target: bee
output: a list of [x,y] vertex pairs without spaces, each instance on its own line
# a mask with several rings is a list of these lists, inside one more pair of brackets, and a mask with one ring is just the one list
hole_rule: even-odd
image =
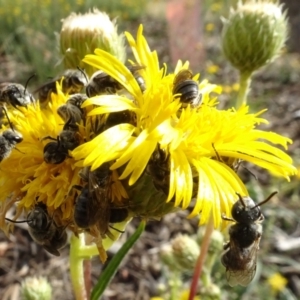
[[99,229],[101,236],[104,237],[109,230],[108,226],[110,218],[110,195],[111,173],[109,163],[105,163],[92,172],[89,168],[84,168],[80,174],[81,177],[86,184],[82,188],[78,188],[82,190],[81,191],[76,200],[75,208],[74,213],[74,220],[78,227],[86,229],[96,224]]
[[23,221],[15,221],[5,218],[7,220],[11,222],[18,223],[28,223],[28,230],[30,235],[35,242],[40,245],[46,250],[53,255],[60,256],[59,250],[65,246],[67,242],[67,234],[64,227],[57,226],[53,219],[48,214],[46,206],[43,204],[38,204],[34,209],[29,212],[27,216],[27,220]]
[[49,136],[43,138],[43,140],[47,139],[54,140],[46,144],[43,151],[44,155],[44,161],[49,164],[59,164],[63,162],[68,156],[69,150],[74,150],[80,144],[80,140],[78,132],[78,125],[71,123],[71,118],[64,126],[62,131],[56,139]]
[[221,259],[222,264],[226,267],[226,277],[230,286],[234,286],[238,284],[243,286],[247,286],[251,282],[255,275],[256,271],[257,254],[258,254],[260,240],[262,235],[262,227],[261,223],[263,222],[264,218],[263,214],[261,213],[260,206],[270,200],[277,192],[273,192],[267,199],[257,204],[249,197],[242,197],[238,194],[239,199],[233,206],[231,212],[233,218],[229,218],[223,215],[221,216],[225,220],[235,222],[235,224],[230,227],[229,232],[230,240],[224,246],[224,252]]
[[[95,72],[92,76],[89,83],[86,88],[86,93],[88,97],[91,97],[102,94],[114,94],[120,90],[124,88],[119,82],[106,73],[100,70],[100,71]],[[129,66],[128,68],[131,72],[139,85],[143,93],[145,89],[146,89],[145,82],[141,75],[137,72],[140,70],[146,68],[143,66],[133,65],[135,66]]]
[[17,109],[17,106],[28,107],[26,106],[35,102],[35,100],[31,93],[22,85],[17,83],[1,83],[0,86],[0,103],[10,105]]
[[81,108],[82,103],[87,99],[87,96],[83,94],[75,94],[71,96],[70,96],[66,103],[58,107],[57,112],[60,117],[66,122],[68,122],[71,118],[71,122],[75,124],[80,122],[80,121],[83,117],[83,111]]
[[193,80],[193,75],[191,71],[187,69],[184,69],[179,72],[175,77],[173,83],[173,95],[177,94],[181,94],[180,96],[180,100],[182,104],[183,107],[185,107],[189,104],[193,107],[198,107],[201,103],[202,98],[197,81]]
[[169,155],[163,150],[159,148],[157,148],[152,155],[147,166],[146,171],[152,178],[153,183],[155,187],[158,191],[162,191],[163,193],[167,195],[169,194],[170,178],[170,174]]
[[54,78],[44,84],[33,92],[38,94],[38,98],[41,104],[46,104],[51,98],[51,93],[57,93],[56,86],[56,82],[61,80],[63,76],[65,78],[62,82],[62,92],[66,94],[74,94],[78,93],[87,85],[88,81],[87,75],[83,70],[79,69],[67,69],[61,75]]
[[20,132],[15,131],[8,117],[7,110],[3,107],[2,109],[6,116],[10,129],[7,129],[3,131],[0,135],[0,162],[9,156],[14,148],[15,148],[16,144],[20,143],[24,140]]
[[136,123],[136,117],[134,113],[128,110],[124,110],[124,111],[117,112],[113,112],[109,114],[104,125],[103,130],[105,130],[114,126],[124,123],[129,123],[133,125],[137,124]]

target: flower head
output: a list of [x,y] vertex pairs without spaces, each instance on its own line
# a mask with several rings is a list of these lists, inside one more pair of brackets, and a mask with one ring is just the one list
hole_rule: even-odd
[[275,59],[284,45],[287,38],[288,26],[286,15],[282,10],[282,6],[277,3],[273,3],[268,0],[251,0],[246,3],[238,2],[236,9],[231,11],[228,19],[224,19],[224,25],[222,35],[222,46],[224,54],[234,67],[244,74],[250,74]]
[[[183,107],[178,96],[173,94],[175,76],[182,70],[188,69],[188,64],[179,62],[174,73],[168,74],[165,66],[160,69],[156,52],[151,52],[142,32],[142,25],[138,30],[136,42],[128,32],[126,35],[136,60],[135,64],[146,67],[140,73],[144,79],[146,88],[143,92],[130,70],[120,61],[111,55],[99,49],[95,50],[95,55],[86,55],[84,62],[102,70],[121,84],[125,91],[117,94],[97,96],[86,101],[82,107],[92,107],[89,115],[94,117],[128,110],[134,117],[134,122],[125,122],[114,126],[101,133],[91,140],[75,149],[72,154],[80,166],[90,166],[92,171],[106,162],[112,162],[111,169],[121,171],[120,180],[128,179],[128,189],[135,186],[138,180],[145,175],[145,171],[152,176],[156,188],[163,190],[166,194],[165,201],[172,203],[176,207],[187,208],[195,197],[195,202],[191,217],[201,213],[200,224],[205,224],[212,212],[216,228],[221,224],[221,213],[229,214],[232,203],[236,201],[236,192],[247,196],[247,190],[235,171],[240,160],[249,161],[269,170],[275,174],[287,178],[296,172],[289,156],[268,143],[278,144],[286,147],[290,140],[271,132],[266,132],[256,129],[257,124],[268,122],[258,116],[262,113],[250,114],[247,107],[242,107],[237,111],[233,109],[223,111],[216,108],[216,100],[210,96],[212,92],[221,92],[218,87],[205,81],[197,84],[202,97],[202,104],[196,108],[189,105]],[[164,175],[159,181],[149,170],[153,169]],[[192,80],[197,81],[199,76],[194,76]],[[135,204],[130,203],[132,211]]]
[[[0,202],[4,203],[9,196],[9,204],[18,201],[18,205],[20,212],[24,209],[28,210],[33,207],[39,202],[45,203],[51,212],[56,210],[56,214],[61,215],[61,220],[67,220],[72,216],[74,203],[74,199],[69,195],[73,185],[78,185],[80,180],[78,173],[80,168],[74,166],[74,161],[71,157],[58,164],[49,164],[44,161],[44,147],[53,139],[55,140],[63,129],[63,121],[57,113],[57,108],[66,102],[67,96],[61,92],[61,86],[58,82],[57,94],[52,93],[52,100],[45,109],[41,109],[38,103],[34,105],[30,105],[9,111],[9,119],[17,131],[21,133],[23,137],[23,141],[14,149],[9,157],[1,162],[0,177],[2,192],[0,198]],[[9,208],[8,204],[5,210]]]
[[92,9],[94,10],[84,14],[77,14],[73,13],[63,20],[62,28],[60,34],[60,51],[63,56],[65,68],[75,68],[79,66],[85,68],[88,75],[91,76],[95,70],[90,66],[86,65],[82,65],[82,60],[86,54],[93,53],[96,48],[100,48],[119,58],[123,62],[125,61],[126,53],[124,43],[124,36],[117,33],[117,28],[116,21],[111,21],[107,14],[96,9]]

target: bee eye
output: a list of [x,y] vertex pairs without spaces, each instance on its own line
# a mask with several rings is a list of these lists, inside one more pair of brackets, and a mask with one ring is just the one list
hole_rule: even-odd
[[23,137],[21,136],[15,136],[14,139],[15,142],[18,143],[22,142],[23,141]]

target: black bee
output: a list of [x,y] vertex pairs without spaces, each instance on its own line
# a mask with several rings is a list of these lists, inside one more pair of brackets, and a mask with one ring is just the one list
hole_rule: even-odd
[[169,193],[170,179],[170,165],[169,157],[165,151],[159,148],[157,148],[152,155],[147,166],[146,171],[152,178],[153,183],[155,187],[157,190],[162,192],[166,195],[170,194]]
[[[125,88],[116,80],[103,71],[96,71],[92,76],[86,88],[86,93],[88,97],[91,97],[102,94],[114,94],[121,90]],[[140,70],[145,68],[144,66],[140,66],[136,65],[134,66],[129,66],[128,68],[132,73],[140,87],[143,93],[146,88],[144,78],[137,72]]]
[[18,223],[28,223],[28,229],[29,233],[34,241],[41,246],[50,253],[57,256],[61,256],[58,250],[65,246],[67,242],[67,234],[64,227],[57,226],[53,219],[48,214],[46,206],[43,204],[38,204],[34,209],[29,212],[27,216],[27,220],[23,221],[14,221],[7,218],[5,219],[11,222]]
[[105,163],[92,172],[89,168],[84,168],[80,174],[81,177],[85,183],[84,187],[78,186],[73,187],[81,191],[77,197],[74,212],[74,220],[77,226],[81,228],[86,229],[96,224],[102,237],[110,235],[109,228],[109,223],[118,223],[124,221],[128,216],[128,212],[127,208],[113,207],[111,201],[111,172],[109,168],[109,163]]
[[83,70],[77,69],[67,69],[61,75],[54,78],[44,84],[33,92],[38,94],[38,98],[41,104],[47,103],[51,98],[51,93],[57,93],[56,86],[56,82],[61,80],[63,76],[65,78],[62,82],[62,89],[63,93],[68,94],[74,94],[78,93],[87,85],[88,81],[87,76]]
[[83,169],[80,175],[83,180],[85,184],[82,188],[78,187],[82,190],[81,191],[76,200],[74,215],[74,220],[78,227],[85,229],[96,224],[96,222],[100,230],[101,235],[105,235],[108,231],[108,226],[110,218],[110,205],[111,197],[110,199],[111,187],[111,172],[109,168],[109,163],[105,163],[101,166],[92,172],[88,167]]
[[177,75],[175,76],[173,84],[173,95],[180,94],[180,101],[182,102],[182,106],[184,107],[189,104],[193,107],[197,107],[200,105],[202,98],[201,94],[199,90],[199,86],[197,81],[193,80],[193,75],[191,71],[187,69],[186,69],[179,71]]
[[224,252],[221,259],[222,264],[226,267],[226,277],[230,286],[234,286],[238,284],[243,286],[247,286],[251,282],[255,275],[256,271],[257,254],[259,249],[259,245],[262,234],[262,227],[261,223],[263,222],[264,218],[263,214],[261,213],[260,206],[270,200],[277,192],[273,192],[269,197],[260,203],[256,204],[250,197],[242,197],[238,194],[239,199],[233,206],[231,211],[232,219],[222,215],[222,219],[234,222],[236,223],[230,227],[229,232],[230,240],[224,246]]
[[3,131],[0,135],[0,162],[9,156],[14,148],[15,148],[16,144],[21,143],[23,140],[22,134],[14,130],[12,124],[9,119],[8,116],[6,109],[3,107],[2,109],[6,115],[7,120],[9,125],[10,125],[10,129],[7,129]]
[[80,122],[80,121],[83,117],[83,111],[81,108],[82,103],[87,99],[87,96],[83,94],[75,94],[71,96],[70,97],[65,104],[61,105],[57,110],[58,115],[66,122],[70,120],[72,121],[71,122],[75,124]]
[[17,106],[27,107],[27,105],[35,103],[35,99],[23,85],[16,83],[1,83],[0,86],[0,103],[10,105],[14,107],[15,108],[19,107]]
[[70,118],[68,122],[64,125],[63,129],[57,138],[53,138],[49,136],[43,138],[43,140],[47,139],[54,140],[46,144],[43,151],[44,155],[44,162],[51,164],[59,164],[63,162],[67,158],[69,154],[69,150],[74,150],[80,143],[80,137],[78,131],[78,125],[72,123],[72,118]]

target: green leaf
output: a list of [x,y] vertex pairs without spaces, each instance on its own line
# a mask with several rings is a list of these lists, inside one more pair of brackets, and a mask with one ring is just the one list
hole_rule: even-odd
[[146,222],[142,221],[136,231],[124,244],[118,252],[111,260],[101,275],[98,279],[98,281],[93,290],[91,296],[91,300],[96,300],[100,299],[101,296],[112,279],[116,272],[120,264],[125,256],[139,238],[143,232],[144,231]]

